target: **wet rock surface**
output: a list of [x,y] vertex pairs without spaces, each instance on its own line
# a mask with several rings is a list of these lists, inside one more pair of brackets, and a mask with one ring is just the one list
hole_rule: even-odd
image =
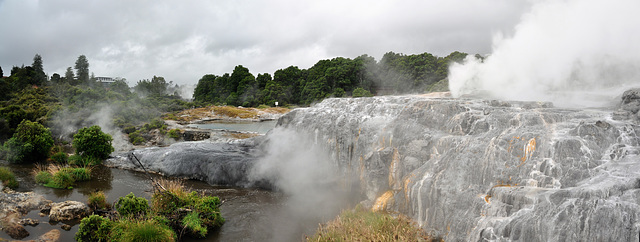
[[[351,177],[359,177],[358,184],[371,205],[408,214],[427,231],[448,241],[509,240],[548,241],[637,241],[640,233],[640,169],[639,128],[632,121],[612,120],[612,110],[581,110],[553,108],[553,104],[534,102],[512,102],[439,98],[435,99],[413,96],[383,97],[347,99],[328,99],[313,107],[295,110],[279,120],[279,125],[306,133],[318,142],[323,143],[346,181]],[[628,103],[640,102],[635,93],[626,93]],[[624,110],[635,111],[630,105]]]
[[[279,128],[291,129],[323,146],[343,180],[342,187],[350,187],[367,199],[364,203],[376,208],[401,212],[411,217],[427,231],[448,241],[509,240],[546,241],[638,241],[640,233],[640,130],[632,116],[637,94],[625,93],[621,108],[608,110],[554,108],[552,103],[438,98],[419,96],[389,96],[368,98],[328,99],[312,107],[293,110],[278,120]],[[188,142],[175,144],[168,147],[142,149],[134,152],[148,169],[165,174],[199,179],[214,184],[253,186],[258,185],[247,178],[248,172],[262,154],[263,142],[277,142],[266,136],[228,143]],[[106,162],[112,166],[140,170],[139,164],[125,155]]]

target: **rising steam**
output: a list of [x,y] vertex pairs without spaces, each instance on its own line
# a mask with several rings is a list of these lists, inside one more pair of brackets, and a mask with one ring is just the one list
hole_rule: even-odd
[[510,100],[522,100],[551,101],[558,106],[583,107],[598,107],[611,105],[622,92],[628,88],[640,86],[640,16],[640,0],[615,0],[611,1],[589,0],[564,0],[562,1],[536,1],[530,12],[522,17],[513,36],[503,38],[500,34],[494,35],[493,52],[483,62],[470,55],[463,64],[455,64],[450,67],[449,86],[453,95],[457,97],[471,95]]

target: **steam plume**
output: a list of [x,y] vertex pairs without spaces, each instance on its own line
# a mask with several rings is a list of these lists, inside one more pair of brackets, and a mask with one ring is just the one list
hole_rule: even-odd
[[450,67],[449,83],[452,94],[457,97],[468,95],[479,95],[490,98],[521,100],[551,101],[558,106],[582,107],[587,106],[597,107],[610,105],[625,89],[640,85],[640,16],[638,12],[640,1],[634,0],[615,0],[611,1],[589,0],[565,0],[561,1],[538,1],[534,3],[530,12],[521,18],[521,22],[517,25],[513,36],[504,37],[499,34],[494,36],[493,53],[482,62],[472,56],[468,57],[463,64],[455,64]]

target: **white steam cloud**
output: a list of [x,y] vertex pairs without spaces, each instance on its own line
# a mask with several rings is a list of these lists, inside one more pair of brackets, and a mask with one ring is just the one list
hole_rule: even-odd
[[640,86],[640,11],[640,0],[614,0],[610,1],[592,0],[564,0],[558,1],[544,0],[534,2],[531,11],[523,16],[520,23],[516,26],[513,36],[503,37],[500,33],[494,37],[492,54],[482,61],[470,56],[461,64],[454,64],[450,67],[449,86],[453,96],[477,95],[485,97],[509,100],[540,101],[552,101],[556,106],[573,107],[599,107],[611,105],[622,92],[628,88]]
[[250,178],[257,181],[266,180],[271,181],[287,198],[286,203],[278,217],[288,217],[288,221],[278,221],[275,227],[274,241],[291,241],[300,239],[300,232],[310,235],[315,231],[303,231],[307,228],[315,228],[317,224],[332,218],[337,215],[341,207],[348,203],[349,197],[348,191],[340,188],[338,181],[338,174],[326,152],[320,145],[314,143],[304,134],[291,129],[275,128],[269,134],[265,155],[255,164],[250,173]]

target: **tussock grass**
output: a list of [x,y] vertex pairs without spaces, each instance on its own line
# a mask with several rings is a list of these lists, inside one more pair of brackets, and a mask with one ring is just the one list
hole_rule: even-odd
[[358,205],[354,210],[345,210],[334,220],[320,226],[315,234],[311,237],[307,237],[307,241],[434,241],[426,233],[407,217],[403,215],[394,215],[370,211],[365,209]]
[[13,172],[12,172],[6,167],[0,167],[0,180],[4,186],[11,188],[17,188],[19,184],[18,183]]
[[225,116],[231,118],[253,119],[254,119],[258,117],[258,112],[254,110],[250,109],[241,108],[228,106],[215,106],[214,105],[213,110],[217,115]]
[[45,186],[54,188],[67,189],[71,189],[73,184],[77,181],[83,181],[91,179],[91,175],[92,167],[71,167],[64,165],[52,163],[48,165],[41,164],[37,164],[32,171],[32,173],[35,178],[36,182]]

